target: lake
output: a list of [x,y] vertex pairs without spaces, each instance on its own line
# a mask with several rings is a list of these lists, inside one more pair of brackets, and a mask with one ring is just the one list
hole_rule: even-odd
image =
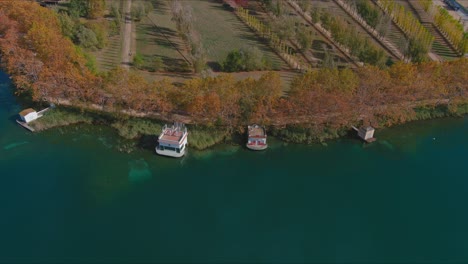
[[[271,138],[269,149],[263,152],[253,152],[239,146],[221,145],[207,151],[190,150],[185,158],[175,159],[156,156],[153,150],[140,148],[133,142],[121,139],[113,129],[102,126],[76,125],[33,134],[18,126],[14,121],[15,115],[23,108],[14,97],[8,75],[0,73],[0,262],[73,262],[77,263],[116,262],[133,263],[156,262],[358,262],[468,262],[468,118],[450,118],[422,121],[376,131],[377,142],[366,145],[354,138],[344,138],[321,145],[287,144]],[[132,149],[128,154],[121,149]]]

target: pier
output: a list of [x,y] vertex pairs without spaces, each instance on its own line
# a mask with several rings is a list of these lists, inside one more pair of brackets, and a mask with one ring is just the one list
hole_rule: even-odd
[[44,109],[38,112],[37,113],[34,109],[30,108],[24,110],[19,113],[19,119],[16,119],[16,121],[19,125],[28,130],[31,132],[35,132],[35,129],[28,125],[28,123],[32,122],[37,119],[44,116],[45,112],[49,111],[50,109],[55,107],[55,105],[51,104],[51,106]]
[[16,120],[17,123],[24,128],[30,131],[31,132],[35,132],[35,129],[34,129],[25,122],[19,121],[21,120]]

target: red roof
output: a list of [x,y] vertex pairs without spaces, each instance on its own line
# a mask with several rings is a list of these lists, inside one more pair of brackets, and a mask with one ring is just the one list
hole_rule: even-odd
[[20,112],[19,115],[21,116],[25,116],[31,113],[36,112],[34,109],[30,108],[26,109]]

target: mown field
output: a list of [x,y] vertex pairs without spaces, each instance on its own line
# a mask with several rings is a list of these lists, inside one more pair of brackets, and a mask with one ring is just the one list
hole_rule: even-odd
[[97,65],[99,71],[107,71],[111,69],[116,67],[121,64],[121,49],[122,47],[121,34],[109,37],[108,45],[102,49],[92,53],[96,58]]
[[144,56],[145,61],[151,62],[156,58],[160,58],[163,63],[163,67],[160,71],[180,72],[190,70],[190,68],[184,58],[184,57],[188,59],[187,48],[177,32],[176,24],[171,20],[172,16],[169,5],[169,1],[165,0],[151,0],[154,9],[146,15],[141,21],[137,23],[136,30],[136,38],[137,42],[136,51],[137,52]]
[[195,18],[194,27],[196,31],[200,34],[202,44],[206,51],[208,58],[208,64],[211,68],[218,69],[220,64],[223,62],[230,51],[244,47],[256,47],[262,51],[264,55],[271,64],[273,69],[277,70],[284,69],[288,69],[287,65],[268,45],[268,44],[255,34],[252,30],[236,17],[234,12],[227,10],[219,1],[203,0],[194,1],[190,0],[182,0],[184,4],[191,6]]
[[[274,70],[281,70],[280,74],[284,92],[288,91],[292,80],[298,73],[290,71],[287,64],[259,37],[237,18],[234,13],[224,8],[222,3],[214,1],[188,1],[181,1],[191,7],[195,18],[194,27],[199,34],[208,58],[208,66],[215,70],[213,77],[223,73],[218,71],[221,64],[229,52],[235,49],[254,46],[261,50],[266,58],[270,61]],[[148,80],[160,80],[167,78],[176,83],[182,83],[198,75],[187,72],[187,64],[183,56],[190,60],[186,44],[180,36],[175,23],[172,19],[169,0],[150,0],[154,8],[146,17],[136,24],[136,51],[149,61],[156,57],[160,57],[163,61],[164,65],[163,69],[156,72],[145,70],[138,71]],[[265,72],[258,71],[254,72],[248,72],[232,73],[235,79],[240,80],[247,78],[258,78]]]
[[[298,23],[307,28],[308,32],[312,37],[312,43],[311,48],[300,53],[297,56],[301,61],[306,62],[314,67],[320,65],[325,58],[327,51],[338,67],[345,67],[349,66],[348,62],[344,56],[340,53],[305,20],[292,8],[285,2],[282,2],[283,16],[296,20]],[[254,16],[267,25],[274,22],[272,17],[268,13],[264,6],[257,1],[251,1],[248,6],[250,13],[256,15]],[[287,41],[288,45],[295,48],[299,52],[298,47],[290,41]]]

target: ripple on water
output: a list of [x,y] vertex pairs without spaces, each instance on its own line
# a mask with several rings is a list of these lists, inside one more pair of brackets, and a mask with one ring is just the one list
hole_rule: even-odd
[[27,144],[30,142],[24,141],[22,142],[17,142],[11,143],[3,147],[4,150],[9,150],[25,144]]
[[137,159],[139,160],[128,161],[129,169],[128,178],[130,182],[140,182],[145,181],[152,178],[152,174],[150,170],[149,171],[149,166],[147,162],[143,159]]

